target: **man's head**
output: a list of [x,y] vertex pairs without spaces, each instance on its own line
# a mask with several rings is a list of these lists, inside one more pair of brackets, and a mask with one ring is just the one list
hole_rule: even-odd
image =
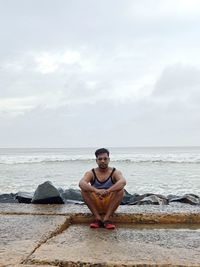
[[108,167],[109,161],[110,160],[109,157],[109,152],[108,150],[104,148],[99,148],[101,149],[98,149],[95,151],[96,161],[99,167],[99,168],[104,169],[106,169]]

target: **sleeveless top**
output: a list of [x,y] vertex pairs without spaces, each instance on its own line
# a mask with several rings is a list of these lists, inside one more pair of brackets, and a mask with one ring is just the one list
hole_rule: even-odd
[[107,189],[111,187],[114,183],[113,178],[112,180],[112,176],[115,170],[116,170],[114,167],[111,173],[108,178],[104,181],[103,182],[99,181],[99,180],[96,175],[95,171],[93,168],[92,170],[94,177],[93,181],[92,181],[91,185],[98,189]]

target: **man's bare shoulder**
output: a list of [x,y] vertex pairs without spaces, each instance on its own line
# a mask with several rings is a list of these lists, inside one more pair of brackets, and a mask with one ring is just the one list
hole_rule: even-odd
[[117,175],[115,174],[120,175],[118,174],[122,175],[122,172],[119,170],[115,168],[114,174]]
[[84,180],[88,180],[89,181],[93,179],[93,175],[92,170],[88,170],[90,171],[86,171],[83,177]]
[[123,175],[121,171],[117,169],[115,169],[113,176],[114,179],[118,180],[122,178],[124,179]]

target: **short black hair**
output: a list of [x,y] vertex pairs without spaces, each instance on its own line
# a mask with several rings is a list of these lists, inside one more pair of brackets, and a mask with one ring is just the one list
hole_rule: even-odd
[[106,153],[107,153],[107,154],[109,158],[109,150],[105,148],[99,148],[101,149],[97,149],[95,152],[96,159],[100,154]]

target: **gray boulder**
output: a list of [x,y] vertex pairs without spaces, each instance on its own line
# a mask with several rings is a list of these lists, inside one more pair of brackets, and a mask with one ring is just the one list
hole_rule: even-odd
[[70,189],[66,189],[65,191],[61,192],[61,196],[63,199],[68,201],[69,203],[69,200],[74,200],[71,202],[83,202],[83,200],[80,190]]
[[131,204],[133,205],[144,205],[148,204],[155,205],[166,205],[168,204],[168,200],[165,196],[161,195],[151,194],[146,194],[148,195],[143,195],[143,197],[140,196],[140,197],[141,198],[136,201]]
[[9,194],[4,194],[0,195],[0,203],[17,203],[16,194],[11,193]]
[[19,191],[16,196],[15,198],[17,199],[19,203],[27,203],[27,204],[31,203],[31,201],[33,197],[33,193],[31,193]]
[[199,196],[198,196],[194,194],[184,194],[186,195],[175,197],[171,197],[169,201],[170,202],[178,202],[185,203],[193,205],[200,205],[200,200]]
[[128,191],[124,189],[124,196],[122,200],[121,205],[123,205],[130,204],[130,203],[135,201],[135,198],[139,196],[138,194],[133,194],[133,195],[129,193],[128,192]]
[[36,190],[32,199],[31,203],[36,204],[64,204],[64,202],[57,188],[53,186],[51,182],[49,181],[47,181],[42,184],[39,185]]

